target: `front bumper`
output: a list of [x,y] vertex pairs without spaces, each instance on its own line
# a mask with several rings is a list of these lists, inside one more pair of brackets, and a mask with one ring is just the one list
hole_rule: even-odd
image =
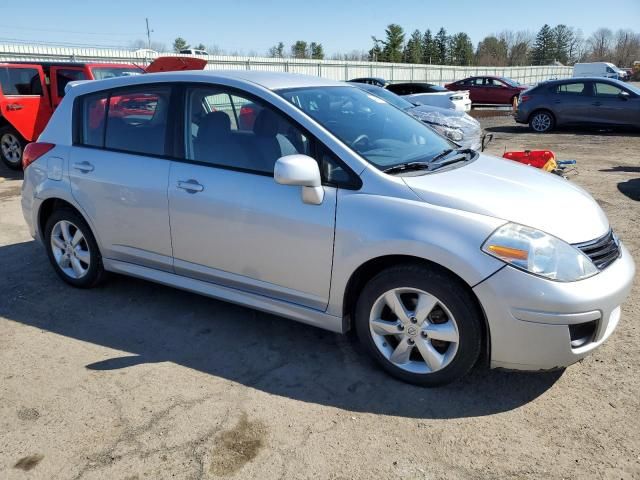
[[[556,282],[532,275],[507,266],[473,288],[484,309],[489,327],[491,348],[490,363],[492,368],[504,368],[518,370],[546,370],[567,366],[583,358],[606,340],[616,327],[620,317],[620,306],[629,294],[635,274],[634,262],[626,248],[621,243],[621,256],[607,268],[595,276],[576,282]],[[569,325],[583,324],[596,321],[594,336],[589,342],[576,348],[572,347]]]

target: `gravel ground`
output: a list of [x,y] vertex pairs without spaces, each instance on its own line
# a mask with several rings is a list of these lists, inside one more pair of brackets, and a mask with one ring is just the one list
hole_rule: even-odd
[[[401,384],[380,372],[349,337],[332,334],[266,314],[130,278],[114,276],[101,287],[87,292],[66,287],[54,274],[41,247],[29,237],[19,208],[20,177],[0,168],[0,479],[170,479],[222,478],[299,479],[590,478],[623,479],[640,478],[640,329],[640,286],[637,281],[617,331],[602,348],[582,362],[558,373],[530,374],[489,371],[479,367],[461,382],[431,390]],[[488,152],[501,154],[504,149],[550,148],[562,159],[577,159],[579,173],[570,179],[591,191],[636,259],[640,259],[640,136],[636,133],[567,131],[535,136],[506,116],[482,118],[483,125],[496,136]]]

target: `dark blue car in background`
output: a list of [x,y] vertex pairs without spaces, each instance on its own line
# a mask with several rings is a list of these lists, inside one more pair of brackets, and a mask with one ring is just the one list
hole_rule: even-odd
[[640,89],[632,85],[614,79],[596,78],[571,78],[544,82],[520,94],[518,104],[514,114],[516,122],[526,124],[535,132],[542,133],[547,132],[558,126],[584,126],[640,128]]

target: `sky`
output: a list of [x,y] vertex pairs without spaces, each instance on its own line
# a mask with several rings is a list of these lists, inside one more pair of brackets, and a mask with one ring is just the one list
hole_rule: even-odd
[[191,44],[216,45],[228,53],[264,54],[269,47],[281,41],[288,47],[297,40],[321,42],[327,54],[371,49],[371,35],[383,38],[386,25],[397,22],[410,34],[414,29],[436,31],[442,26],[450,33],[464,31],[470,35],[474,45],[486,35],[508,29],[537,31],[545,22],[553,26],[560,23],[582,29],[586,37],[598,27],[640,29],[640,0],[617,0],[610,4],[597,0],[538,0],[534,2],[493,0],[486,2],[475,0],[438,1],[432,0],[372,0],[362,1],[340,0],[182,0],[178,1],[156,0],[74,0],[29,0],[27,8],[13,0],[0,0],[0,42],[24,41],[129,47],[136,40],[146,40],[145,18],[149,18],[152,41],[171,47],[174,38],[181,35]]

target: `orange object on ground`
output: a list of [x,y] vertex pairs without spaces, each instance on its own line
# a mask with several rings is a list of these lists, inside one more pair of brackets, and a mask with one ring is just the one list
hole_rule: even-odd
[[504,158],[535,167],[547,171],[552,171],[558,168],[554,151],[544,150],[526,150],[524,151],[511,151],[503,153],[503,158]]

